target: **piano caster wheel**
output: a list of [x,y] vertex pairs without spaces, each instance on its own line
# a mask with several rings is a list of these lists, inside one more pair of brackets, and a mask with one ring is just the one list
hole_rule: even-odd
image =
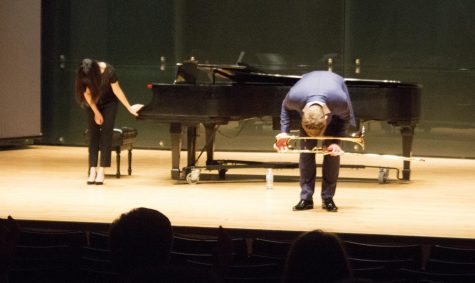
[[226,176],[227,169],[221,169],[218,171],[219,177],[220,180],[224,180],[225,178],[225,174]]
[[380,168],[378,179],[378,182],[381,184],[387,183],[388,181],[389,169],[385,168]]
[[186,175],[186,180],[188,184],[197,184],[199,181],[200,170],[198,169],[192,169],[191,172]]

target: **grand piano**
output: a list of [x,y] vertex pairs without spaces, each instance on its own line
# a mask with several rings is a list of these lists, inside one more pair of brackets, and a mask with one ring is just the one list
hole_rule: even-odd
[[[207,159],[205,169],[219,171],[219,177],[224,178],[227,169],[239,167],[264,167],[260,162],[242,162],[234,160],[215,160],[213,155],[215,135],[218,127],[232,121],[238,121],[255,117],[272,116],[273,129],[278,130],[280,126],[279,120],[282,101],[292,85],[298,80],[301,76],[272,74],[260,71],[245,65],[223,65],[199,64],[195,61],[189,61],[178,64],[175,82],[170,84],[162,83],[154,83],[147,85],[152,91],[152,100],[139,111],[138,119],[155,120],[170,125],[172,161],[171,179],[184,179],[196,165],[196,154],[197,127],[201,124],[205,127],[205,147]],[[345,79],[349,91],[357,121],[362,122],[372,120],[385,121],[390,124],[399,127],[402,138],[402,156],[410,158],[415,126],[419,120],[420,114],[421,85],[413,83],[406,83],[398,81],[377,80]],[[182,148],[182,134],[185,130],[187,135],[187,166],[180,169],[180,155]],[[410,180],[410,161],[404,159],[401,179]],[[269,168],[285,168],[293,166],[285,163],[264,164]]]

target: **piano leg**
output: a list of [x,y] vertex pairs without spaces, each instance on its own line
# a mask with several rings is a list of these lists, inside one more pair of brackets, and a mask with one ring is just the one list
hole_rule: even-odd
[[[412,147],[414,132],[415,126],[413,125],[409,125],[411,126],[402,126],[400,130],[402,138],[403,149],[402,153],[404,157],[411,157],[412,153]],[[403,161],[402,179],[405,180],[410,180],[410,161]]]
[[210,123],[212,124],[204,124],[205,130],[205,138],[206,150],[207,156],[206,165],[215,165],[214,158],[214,143],[216,134],[216,130],[217,128],[215,123]]
[[182,127],[181,123],[171,123],[169,133],[170,131],[171,143],[172,163],[171,178],[176,180],[180,179],[180,157],[182,142]]
[[192,125],[187,127],[187,167],[191,167],[196,165],[196,149],[197,129],[197,125]]

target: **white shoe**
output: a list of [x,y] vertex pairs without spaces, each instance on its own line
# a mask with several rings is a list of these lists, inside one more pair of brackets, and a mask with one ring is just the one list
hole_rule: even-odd
[[103,185],[105,176],[104,171],[104,170],[99,169],[96,175],[95,180],[95,184],[98,185]]
[[87,184],[90,185],[95,184],[96,174],[97,176],[95,167],[91,167],[89,173],[88,179],[87,180]]

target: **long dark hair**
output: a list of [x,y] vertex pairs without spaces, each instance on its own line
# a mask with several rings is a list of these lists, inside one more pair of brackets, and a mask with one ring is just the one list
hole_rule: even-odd
[[99,65],[96,60],[86,58],[82,60],[77,70],[76,75],[76,89],[75,96],[76,100],[79,104],[83,105],[85,101],[84,93],[88,87],[89,90],[93,99],[96,103],[99,98],[100,94],[100,90],[101,74]]

